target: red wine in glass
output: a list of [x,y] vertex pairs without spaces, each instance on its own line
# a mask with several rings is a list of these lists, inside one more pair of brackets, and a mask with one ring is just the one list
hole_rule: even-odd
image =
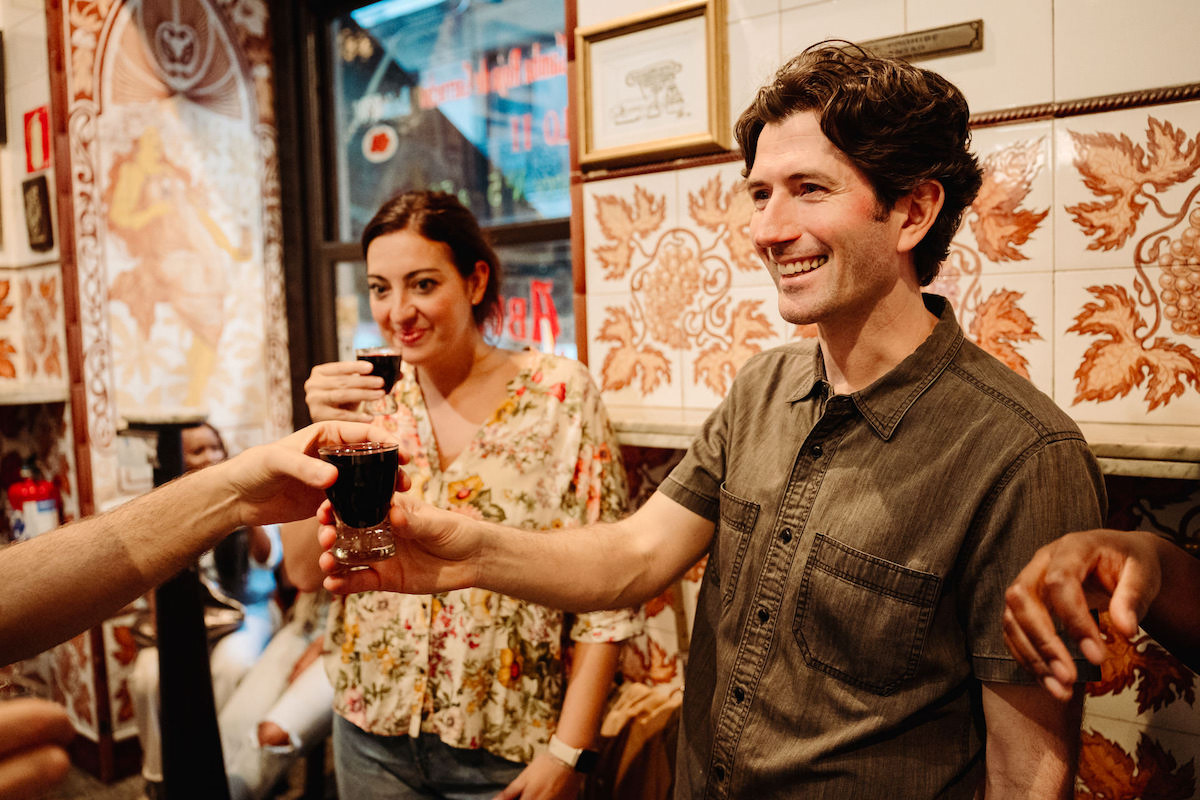
[[380,377],[384,380],[383,390],[385,394],[380,407],[380,414],[394,414],[398,407],[397,403],[391,392],[394,385],[399,376],[402,362],[402,355],[398,349],[387,347],[356,349],[356,356],[358,360],[366,361],[372,364],[372,374]]
[[325,491],[334,511],[337,535],[332,551],[336,559],[344,564],[355,565],[387,558],[395,554],[393,534],[387,517],[399,465],[398,445],[369,442],[318,448],[320,457],[338,468],[337,481]]

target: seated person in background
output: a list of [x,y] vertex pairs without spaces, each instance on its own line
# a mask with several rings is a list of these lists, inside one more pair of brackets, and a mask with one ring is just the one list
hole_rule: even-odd
[[[99,624],[142,594],[176,574],[231,531],[241,526],[290,521],[310,516],[336,478],[336,468],[316,457],[318,447],[365,441],[396,442],[389,431],[360,424],[331,422],[312,425],[274,443],[257,446],[215,467],[187,475],[108,512],[73,522],[31,540],[0,549],[0,584],[5,590],[4,612],[0,616],[0,666],[6,666],[43,651]],[[69,761],[65,748],[75,733],[63,706],[37,698],[0,701],[0,799],[29,798],[54,786],[68,773]],[[187,520],[175,536],[161,536],[163,518]],[[401,471],[397,489],[404,491],[409,483]]]
[[[273,609],[271,598],[275,588],[273,570],[283,557],[277,525],[239,528],[201,556],[199,560],[201,579],[214,597],[244,611],[242,623],[235,631],[222,635],[211,652],[210,665],[215,706],[220,710],[263,651],[277,626],[280,614]],[[147,795],[154,797],[162,780],[162,748],[159,713],[159,665],[157,648],[150,646],[139,651],[129,683],[143,754],[142,773],[147,782]],[[208,422],[181,430],[181,440],[185,472],[192,472],[219,463],[227,458],[227,451],[220,433]]]
[[219,725],[231,800],[261,800],[267,797],[292,764],[329,736],[332,728],[333,691],[320,658],[331,596],[323,590],[299,593],[289,613],[292,618],[276,634],[220,712]]
[[1200,670],[1200,562],[1166,539],[1148,532],[1099,529],[1069,534],[1039,549],[1007,590],[1003,624],[1007,646],[1022,665],[1037,677],[1045,688],[1060,699],[1067,699],[1067,689],[1076,678],[1076,667],[1055,628],[1055,619],[1061,621],[1070,637],[1080,642],[1080,651],[1094,664],[1100,665],[1106,654],[1104,639],[1089,609],[1107,607],[1114,631],[1131,639],[1137,634],[1139,621],[1150,635],[1193,670]]

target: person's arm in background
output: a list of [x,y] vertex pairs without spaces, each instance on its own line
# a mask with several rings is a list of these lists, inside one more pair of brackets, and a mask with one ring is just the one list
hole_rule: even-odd
[[[178,572],[232,530],[240,526],[299,519],[311,515],[324,498],[324,489],[336,479],[336,468],[314,456],[319,445],[372,440],[395,441],[386,430],[352,423],[324,423],[307,427],[275,443],[250,448],[232,459],[180,478],[104,514],[84,519],[0,550],[0,586],[4,587],[3,612],[0,616],[0,665],[28,657],[98,624],[127,603]],[[163,520],[180,520],[175,536],[163,536]]]
[[39,796],[66,778],[70,763],[65,747],[74,739],[75,731],[65,709],[60,705],[47,700],[29,698],[0,701],[0,800],[21,800]]
[[1054,620],[1059,619],[1089,661],[1099,666],[1107,653],[1103,638],[1088,609],[1107,607],[1115,631],[1129,638],[1136,637],[1139,621],[1155,639],[1194,670],[1200,667],[1200,562],[1170,542],[1149,532],[1098,529],[1068,534],[1040,549],[1008,588],[1004,616],[1005,642],[1020,664],[1039,678],[1045,688],[1060,699],[1067,699],[1066,687],[1076,679],[1076,667],[1055,629]]

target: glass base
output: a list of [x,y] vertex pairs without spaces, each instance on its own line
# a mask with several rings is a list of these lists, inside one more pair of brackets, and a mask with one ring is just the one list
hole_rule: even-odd
[[331,550],[335,558],[341,563],[350,565],[368,563],[389,558],[395,554],[395,547],[393,535],[390,526],[385,526],[362,529],[349,528],[339,524],[337,537]]

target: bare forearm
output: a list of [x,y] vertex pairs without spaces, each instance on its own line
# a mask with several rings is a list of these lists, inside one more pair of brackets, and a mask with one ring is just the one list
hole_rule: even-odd
[[614,643],[577,643],[575,647],[574,662],[556,732],[560,739],[574,747],[589,747],[593,744],[600,725],[605,703],[617,669],[621,645]]
[[0,551],[0,585],[6,588],[0,600],[0,663],[6,664],[36,654],[99,623],[132,600],[178,572],[240,524],[232,495],[224,489],[216,466],[178,480],[100,516],[85,519]]
[[1077,686],[1070,701],[1061,704],[1035,685],[1028,686],[1009,684],[985,683],[983,691],[983,703],[987,728],[985,797],[989,800],[1069,800],[1073,795],[1083,698],[1081,688]]
[[1161,588],[1141,625],[1158,641],[1174,655],[1194,670],[1200,669],[1200,599],[1200,561],[1164,539],[1154,536],[1162,575]]

